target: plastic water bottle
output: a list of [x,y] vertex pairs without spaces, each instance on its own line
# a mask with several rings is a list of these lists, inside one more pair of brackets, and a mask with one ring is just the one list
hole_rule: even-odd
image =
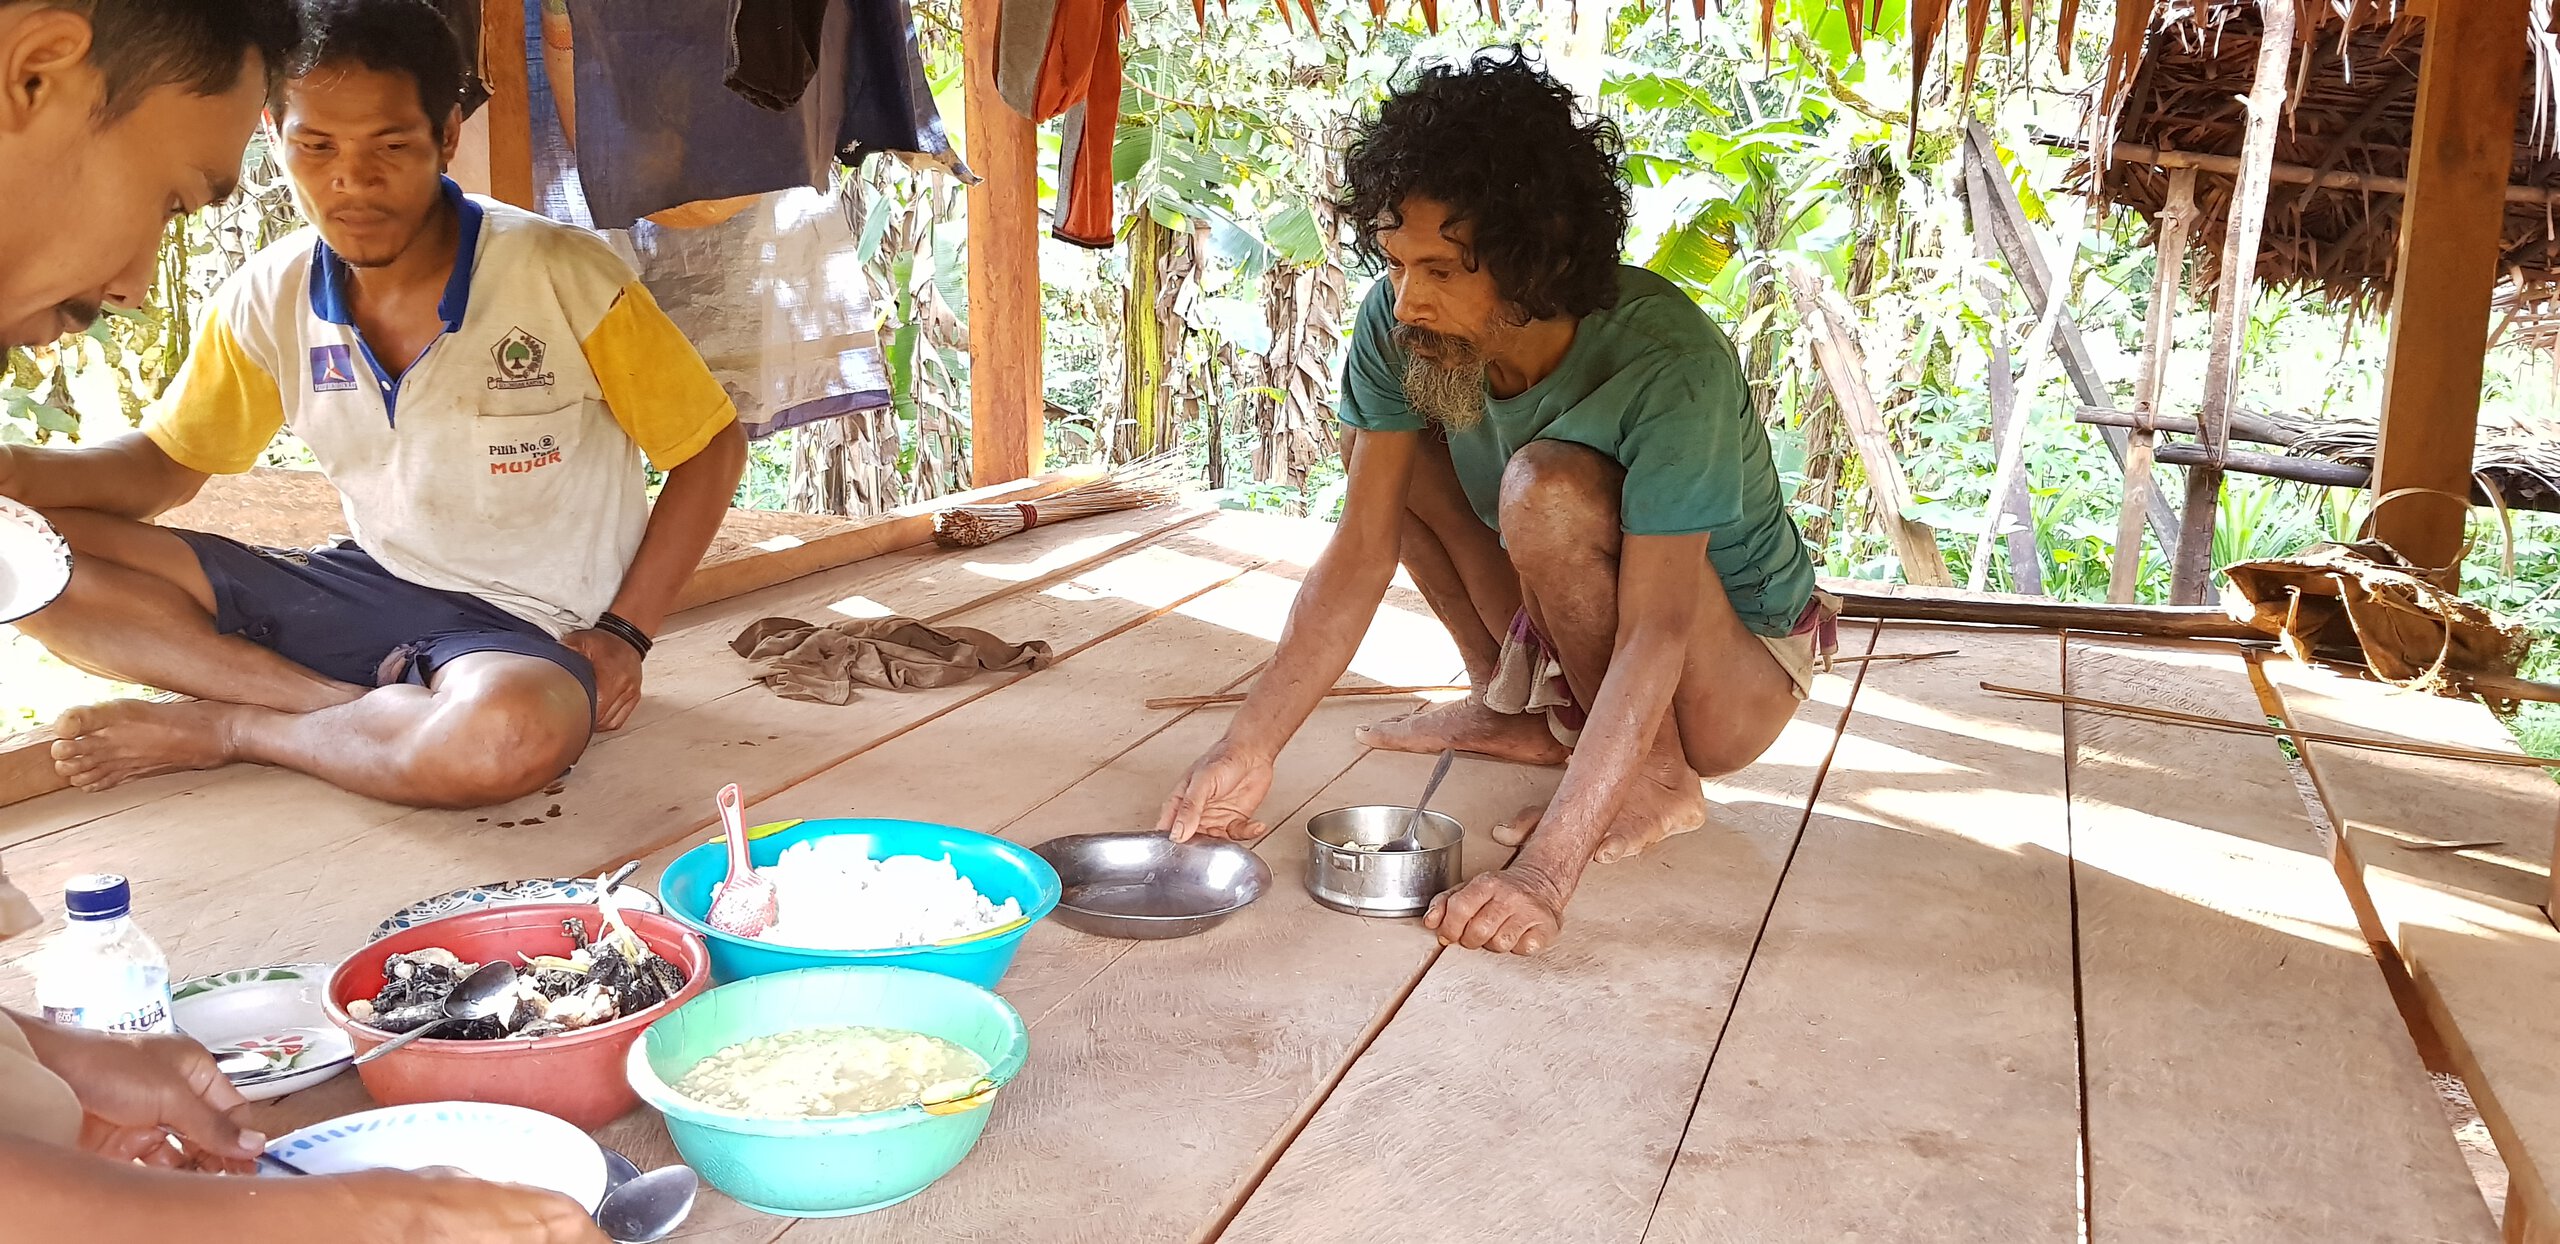
[[38,1002],[45,1020],[83,1029],[124,1032],[174,1032],[168,966],[164,952],[130,919],[130,887],[126,878],[113,874],[84,874],[71,879],[64,890],[68,925],[41,948],[36,969]]

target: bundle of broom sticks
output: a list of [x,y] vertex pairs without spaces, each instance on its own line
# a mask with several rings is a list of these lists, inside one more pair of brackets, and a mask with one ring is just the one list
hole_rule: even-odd
[[1168,503],[1179,497],[1185,473],[1184,461],[1177,454],[1160,454],[1125,465],[1098,480],[1034,500],[954,507],[934,514],[935,540],[946,548],[980,547],[1044,524]]

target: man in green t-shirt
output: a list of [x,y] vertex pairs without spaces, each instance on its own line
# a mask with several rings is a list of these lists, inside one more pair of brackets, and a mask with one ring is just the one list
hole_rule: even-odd
[[1619,860],[1705,821],[1700,776],[1745,767],[1772,743],[1805,693],[1830,623],[1730,342],[1687,296],[1656,275],[1618,263],[1629,203],[1615,127],[1581,114],[1570,91],[1512,50],[1426,70],[1387,99],[1348,149],[1343,207],[1369,257],[1387,270],[1362,302],[1339,399],[1350,482],[1341,525],[1305,581],[1273,660],[1221,741],[1184,777],[1161,819],[1173,836],[1253,837],[1277,753],[1347,667],[1401,560],[1463,654],[1475,692],[1467,699],[1361,730],[1368,746],[1434,753],[1446,748],[1566,769],[1550,806],[1525,812],[1495,836],[1525,845],[1513,863],[1438,897],[1425,919],[1445,943],[1532,954],[1551,944],[1586,863]]

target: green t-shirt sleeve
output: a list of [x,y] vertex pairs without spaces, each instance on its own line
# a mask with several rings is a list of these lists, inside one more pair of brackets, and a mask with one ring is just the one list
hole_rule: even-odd
[[1358,430],[1388,432],[1422,430],[1426,421],[1410,406],[1403,384],[1405,358],[1391,336],[1395,324],[1393,289],[1385,278],[1374,281],[1361,303],[1347,352],[1337,414],[1343,423]]
[[1752,481],[1769,472],[1770,447],[1736,376],[1656,376],[1635,401],[1620,451],[1626,472],[1621,501],[1621,528],[1630,535],[1683,535],[1756,526],[1755,503],[1765,504],[1772,499],[1755,496]]

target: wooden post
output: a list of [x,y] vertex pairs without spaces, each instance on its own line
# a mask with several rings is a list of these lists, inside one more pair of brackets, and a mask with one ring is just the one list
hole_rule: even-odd
[[528,0],[489,0],[481,7],[481,50],[484,80],[491,96],[481,112],[486,118],[488,189],[490,197],[527,210],[535,210],[526,29]]
[[[1998,245],[1991,233],[1991,193],[1985,181],[1991,174],[1977,163],[1973,146],[1967,144],[1962,176],[1968,203],[1969,224],[1977,258],[1987,261],[1999,255]],[[2005,437],[2008,423],[2018,416],[2012,360],[2003,334],[1995,329],[1989,336],[1988,392],[1995,441]],[[2032,522],[2006,534],[2014,588],[2022,594],[2044,595],[2039,552]],[[2006,303],[2006,285],[1987,275],[1979,282],[1987,317],[1995,319]],[[2021,514],[2031,514],[2032,500],[2023,477],[2013,478],[2005,498],[2006,507]]]
[[2195,169],[2179,168],[2171,172],[2167,202],[2160,219],[2155,278],[2142,351],[2142,374],[2138,377],[2134,407],[2139,420],[2130,437],[2124,467],[2125,485],[2110,575],[2109,601],[2128,605],[2136,600],[2144,526],[2139,483],[2151,479],[2156,434],[2150,421],[2158,412],[2160,391],[2174,340],[2175,305],[2183,290],[2183,268],[2194,212]]
[[[1992,195],[1992,234],[2031,308],[2041,314],[2050,286],[2045,260],[2020,203],[2004,175],[1985,178]],[[2058,322],[2054,343],[2083,406],[2112,405],[2106,384],[2100,380],[2074,321],[2066,314]],[[2179,517],[2155,481],[2143,482],[2147,522],[2165,549],[2175,542]],[[1999,167],[1992,138],[1977,122],[1968,122],[1965,140],[1977,149],[1978,166],[1995,172]],[[2101,428],[2110,452],[2121,468],[2127,451],[2127,434],[2121,429]]]
[[[2379,442],[2372,486],[2377,497],[2408,488],[2438,489],[2468,497],[2477,418],[2526,48],[2528,0],[2466,0],[2438,5],[2427,20],[2409,159],[2409,189],[2401,212]],[[2421,492],[2396,498],[2379,509],[2375,534],[2422,566],[2444,566],[2459,555],[2466,510],[2451,498]]]
[[1849,334],[1850,312],[1812,271],[1791,267],[1786,272],[1800,316],[1820,323],[1814,341],[1815,356],[1859,452],[1871,493],[1871,509],[1892,545],[1909,582],[1937,587],[1952,584],[1932,528],[1904,516],[1912,497],[1880,411],[1876,408],[1855,341]]
[[[2283,122],[2288,70],[2294,50],[2297,0],[2257,0],[2263,26],[2251,90],[2245,101],[2248,118],[2241,155],[2242,164],[2230,203],[2199,422],[2202,442],[2217,463],[2227,447],[2229,414],[2236,394],[2239,365],[2254,294],[2254,275],[2269,190],[2277,127]],[[2202,603],[2211,576],[2213,535],[2223,473],[2217,464],[2190,467],[2181,532],[2174,557],[2173,604]]]
[[[2085,200],[2083,221],[2073,223],[2066,231],[2056,262],[2061,265],[2058,283],[2052,288],[2025,347],[2026,365],[2013,383],[2011,419],[1998,437],[1994,473],[1985,514],[1985,525],[1976,542],[1967,583],[1968,591],[1983,591],[1987,583],[1987,564],[1991,540],[2006,512],[2005,500],[2012,486],[2023,482],[2023,453],[2031,416],[2027,406],[2044,378],[2043,361],[2051,351],[2053,335],[2067,304],[2073,270],[2085,225]],[[2018,515],[2032,534],[2032,509]],[[2037,556],[2030,540],[2030,557]]]
[[1029,476],[1038,469],[1042,448],[1043,378],[1037,135],[1034,123],[1004,103],[995,75],[1000,6],[998,0],[962,0],[961,13],[964,56],[964,113],[967,162],[982,180],[967,189],[969,339],[971,359],[972,484],[981,487]]

